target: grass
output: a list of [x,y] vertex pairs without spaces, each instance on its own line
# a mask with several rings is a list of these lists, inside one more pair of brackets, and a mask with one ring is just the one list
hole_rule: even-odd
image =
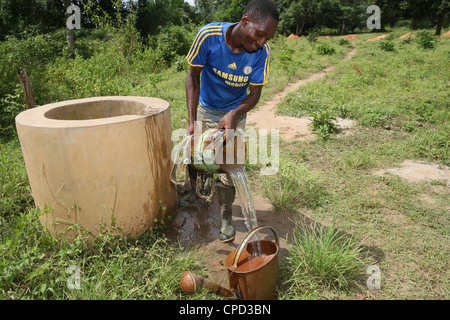
[[326,201],[327,196],[327,192],[324,187],[324,177],[319,173],[310,172],[307,167],[300,162],[293,161],[280,155],[280,166],[277,175],[267,176],[262,181],[262,187],[264,196],[269,200],[277,211],[284,212],[294,212],[299,209],[299,204],[309,208],[316,208]]
[[358,280],[364,261],[361,250],[356,240],[348,236],[339,234],[339,231],[335,230],[333,226],[325,227],[318,225],[314,225],[310,228],[306,229],[297,225],[292,242],[292,248],[287,257],[288,262],[285,268],[287,273],[283,276],[288,280],[282,285],[286,286],[284,299],[316,299],[321,296],[320,292],[327,292],[330,298],[334,295],[339,295],[339,291],[348,291],[353,287],[359,287],[360,284]]
[[[0,299],[92,299],[96,300],[123,299],[185,299],[179,285],[179,280],[183,272],[188,269],[201,270],[202,267],[196,255],[172,244],[156,230],[152,231],[135,240],[113,237],[106,233],[99,236],[93,244],[88,243],[82,236],[71,240],[57,239],[43,230],[38,220],[40,214],[39,210],[30,210],[15,217],[14,221],[8,223],[8,230],[3,226],[0,248],[2,255],[0,261]],[[70,266],[75,266],[79,269],[80,289],[69,289],[68,283],[71,279]],[[204,292],[200,291],[193,298],[201,299],[206,297]]]
[[[310,83],[289,94],[278,108],[279,114],[302,117],[317,111],[327,115],[325,122],[335,116],[357,120],[359,130],[356,135],[340,136],[329,134],[329,138],[297,142],[282,141],[280,148],[280,170],[277,176],[258,176],[258,165],[252,165],[250,175],[256,189],[261,190],[277,209],[295,221],[308,220],[312,222],[295,230],[290,251],[282,265],[280,299],[354,299],[357,293],[368,299],[448,299],[450,290],[448,274],[449,212],[449,191],[445,180],[411,184],[394,175],[375,176],[372,171],[397,165],[407,158],[436,162],[448,167],[449,115],[448,75],[450,43],[446,38],[436,41],[433,48],[425,49],[416,41],[404,42],[397,38],[406,30],[394,31],[393,51],[384,51],[378,43],[363,41],[378,34],[361,35],[362,40],[357,42],[358,52],[352,60],[338,63],[351,49],[348,43],[337,38],[319,38],[318,43],[310,43],[305,39],[294,40],[278,38],[272,44],[273,60],[271,66],[270,83],[264,88],[262,100],[267,100],[290,83],[337,63],[336,68],[322,80]],[[43,229],[37,219],[42,212],[31,208],[32,200],[19,144],[16,138],[7,142],[0,141],[0,299],[214,299],[218,297],[202,290],[193,296],[185,296],[178,285],[181,274],[188,269],[205,272],[201,257],[195,249],[183,249],[168,240],[156,229],[135,240],[114,238],[107,233],[101,235],[91,247],[82,237],[72,241],[54,238]],[[107,93],[154,96],[170,100],[173,130],[187,126],[184,87],[186,72],[181,72],[178,64],[159,74],[146,73],[142,65],[134,71],[132,65],[126,76],[117,80]],[[367,269],[372,264],[381,269],[381,290],[370,290],[366,287]],[[96,88],[83,83],[75,62],[63,76],[69,77],[69,85],[84,87],[87,94]],[[67,288],[67,267],[77,265],[81,272],[81,290]],[[111,53],[106,49],[106,54],[80,63],[81,65],[113,63],[107,59]],[[320,55],[315,47],[324,42],[335,48],[335,54]],[[75,98],[58,86],[50,95],[60,93],[64,99]],[[86,76],[95,71],[95,66],[86,69]],[[106,85],[98,82],[101,91]]]

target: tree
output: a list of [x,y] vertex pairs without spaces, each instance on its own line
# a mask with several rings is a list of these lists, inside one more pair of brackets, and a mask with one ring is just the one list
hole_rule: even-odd
[[240,21],[244,11],[250,0],[229,0],[227,1],[223,1],[219,7],[215,15],[215,20],[222,21],[226,21],[235,22]]
[[133,7],[136,12],[136,27],[140,32],[141,36],[146,39],[148,35],[155,35],[158,31],[158,27],[162,26],[177,25],[184,25],[192,18],[193,12],[189,4],[185,3],[184,0],[138,0]]
[[37,0],[33,1],[27,0],[0,0],[0,39],[3,39],[7,35],[17,35],[26,30],[34,30],[37,32],[43,33],[51,31],[61,26],[61,23],[64,16],[63,10],[64,8],[61,0]]
[[196,10],[197,8],[197,13],[202,24],[206,24],[212,22],[216,13],[218,5],[218,1],[216,0],[195,0]]
[[436,29],[435,34],[436,36],[440,36],[444,20],[446,13],[450,8],[450,2],[447,0],[443,0],[439,1],[433,1],[432,10],[435,16],[436,22]]
[[[299,34],[301,25],[303,30],[305,19],[305,12],[302,5],[299,1],[297,2],[293,2],[285,11],[284,9],[280,15],[281,22],[280,25],[283,32]],[[295,32],[293,31],[295,28]]]

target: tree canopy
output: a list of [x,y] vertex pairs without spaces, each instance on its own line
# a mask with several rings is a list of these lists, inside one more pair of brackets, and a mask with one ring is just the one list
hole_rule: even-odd
[[[195,0],[195,7],[182,0],[26,0],[0,0],[0,39],[4,39],[8,35],[17,35],[28,30],[34,30],[41,33],[45,33],[65,26],[67,4],[73,4],[80,7],[82,14],[82,25],[86,28],[96,27],[98,23],[93,17],[103,16],[113,23],[120,22],[116,19],[126,19],[127,15],[131,13],[135,16],[136,27],[144,38],[158,33],[159,27],[174,25],[181,26],[188,23],[201,24],[217,21],[237,21],[241,18],[243,10],[250,0]],[[447,12],[450,6],[448,0],[405,0],[399,1],[377,0],[372,1],[364,0],[274,0],[280,12],[280,22],[279,31],[284,34],[294,33],[300,35],[305,35],[312,31],[319,31],[324,28],[331,29],[340,34],[351,32],[358,28],[364,28],[369,15],[365,12],[368,6],[374,4],[380,7],[382,28],[386,26],[393,26],[400,21],[406,21],[411,28],[436,28],[436,34],[440,34],[441,26],[448,26],[449,20]]]

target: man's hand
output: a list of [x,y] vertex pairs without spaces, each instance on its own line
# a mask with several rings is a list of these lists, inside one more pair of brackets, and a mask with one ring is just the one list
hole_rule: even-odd
[[240,117],[245,114],[253,108],[258,102],[261,95],[262,86],[254,85],[250,85],[250,92],[248,96],[242,101],[240,106],[236,109],[229,111],[219,122],[215,129],[220,129],[224,128],[226,130],[236,130],[236,123],[239,118]]
[[226,130],[232,129],[235,130],[236,128],[236,123],[238,118],[236,115],[236,111],[234,110],[230,111],[219,121],[219,122],[215,129],[219,130],[223,128]]

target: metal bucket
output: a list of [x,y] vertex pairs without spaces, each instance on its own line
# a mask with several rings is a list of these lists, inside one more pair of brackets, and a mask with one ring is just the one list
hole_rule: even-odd
[[[228,271],[230,287],[232,291],[236,291],[241,299],[246,300],[277,300],[278,274],[279,269],[278,262],[279,240],[276,232],[271,226],[261,226],[254,229],[245,237],[240,246],[231,253],[226,259],[226,263]],[[262,256],[254,256],[252,255],[258,242],[249,242],[252,237],[259,231],[268,227],[274,234],[275,238],[275,242],[267,240],[260,240],[261,250]]]

